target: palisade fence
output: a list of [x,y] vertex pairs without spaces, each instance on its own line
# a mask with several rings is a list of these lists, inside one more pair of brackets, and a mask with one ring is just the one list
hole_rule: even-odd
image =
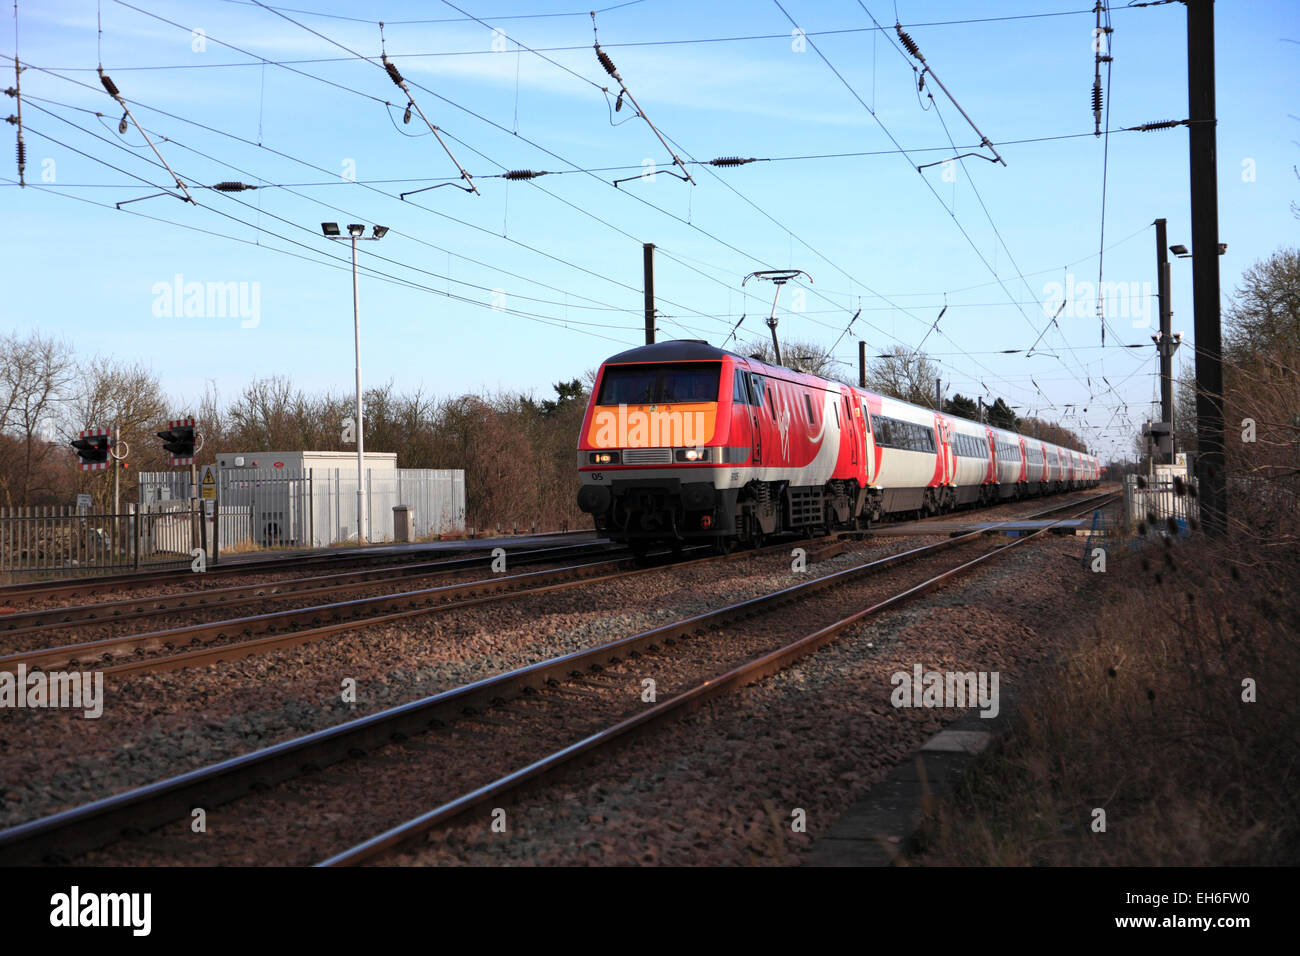
[[186,501],[154,502],[140,506],[128,505],[124,514],[90,513],[80,514],[72,507],[0,508],[0,578],[75,576],[108,572],[189,566],[192,547],[196,547],[195,520]]
[[[338,468],[222,468],[217,470],[219,539],[221,551],[250,549],[326,547],[357,540],[357,478],[355,470]],[[465,531],[464,470],[410,469],[366,469],[362,486],[370,542],[395,541],[394,507],[406,507],[411,540],[432,536]],[[168,496],[188,494],[189,474],[158,473],[141,475],[141,500],[166,501]]]
[[[80,514],[72,507],[0,508],[0,578],[71,576],[133,570],[190,566],[192,551],[205,543],[212,553],[214,524],[208,521],[205,535],[189,506],[190,474],[186,471],[139,474],[139,503],[127,505],[124,514]],[[217,527],[220,552],[273,548],[310,548],[357,541],[357,479],[355,471],[316,468],[296,471],[291,469],[218,469]],[[362,486],[371,542],[395,541],[394,507],[405,506],[410,540],[465,531],[464,470],[408,469],[366,470]]]
[[1199,520],[1199,499],[1196,494],[1196,479],[1158,480],[1145,476],[1127,475],[1123,487],[1124,514],[1126,527],[1131,530],[1144,523],[1148,532],[1175,532],[1181,534],[1189,533],[1192,523]]

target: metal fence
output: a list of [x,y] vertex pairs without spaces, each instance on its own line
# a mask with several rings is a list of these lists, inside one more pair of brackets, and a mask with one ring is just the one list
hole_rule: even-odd
[[1186,534],[1190,532],[1192,523],[1199,521],[1199,504],[1195,479],[1155,480],[1144,476],[1127,475],[1123,488],[1125,525],[1131,530],[1143,526],[1147,531]]
[[[385,471],[366,469],[363,490],[369,539],[376,542],[394,540],[394,507],[405,506],[409,509],[410,535],[414,539],[440,534],[465,531],[465,501],[464,472],[460,470],[400,469]],[[355,473],[337,469],[309,469],[311,509],[308,519],[316,547],[355,539],[357,531],[357,479]]]
[[129,504],[126,514],[80,514],[72,507],[37,507],[0,509],[0,576],[77,576],[143,568],[161,568],[190,565],[195,523],[186,502],[164,502],[138,508]]
[[[325,547],[357,540],[357,478],[354,470],[334,468],[292,469],[286,468],[218,468],[216,527],[221,551],[255,548],[292,548]],[[370,542],[394,541],[394,507],[406,506],[411,539],[465,530],[464,470],[403,469],[366,469],[362,489]],[[164,505],[168,500],[188,494],[189,475],[181,473],[149,473],[140,475],[141,505]]]

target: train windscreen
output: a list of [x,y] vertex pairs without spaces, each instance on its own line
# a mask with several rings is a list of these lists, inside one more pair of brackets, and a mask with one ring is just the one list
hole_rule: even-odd
[[717,402],[721,370],[721,363],[685,363],[681,364],[606,366],[602,379],[597,404],[602,405],[628,405]]

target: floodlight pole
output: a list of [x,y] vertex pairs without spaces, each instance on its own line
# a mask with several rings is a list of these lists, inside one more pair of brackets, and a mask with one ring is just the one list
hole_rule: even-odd
[[[373,226],[373,235],[366,237],[364,225],[349,224],[348,228],[351,250],[354,320],[355,386],[355,417],[357,456],[357,529],[359,545],[367,543],[369,530],[365,506],[364,471],[364,433],[359,321],[359,296],[357,262],[357,245],[358,240],[377,241],[387,233],[387,227]],[[324,236],[333,240],[342,239],[336,223],[321,223]]]
[[353,235],[351,241],[354,318],[355,378],[355,406],[358,486],[357,485],[358,545],[365,544],[368,536],[367,516],[363,507],[364,493],[363,487],[364,439],[359,323],[359,300],[357,266],[357,236]]

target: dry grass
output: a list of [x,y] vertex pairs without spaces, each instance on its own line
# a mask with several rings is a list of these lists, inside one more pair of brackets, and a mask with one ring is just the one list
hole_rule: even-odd
[[[1300,796],[1297,788],[1300,754],[1300,607],[1295,594],[1300,558],[1294,547],[1280,552],[1255,541],[1212,547],[1198,537],[1158,545],[1111,562],[1107,575],[1093,575],[1098,600],[1085,637],[1054,672],[1025,695],[1014,732],[976,764],[951,799],[938,805],[923,834],[920,863],[996,865],[1221,865],[1293,864],[1300,861]],[[1094,808],[1105,810],[1106,832],[1093,832]],[[1255,681],[1256,702],[1244,702],[1243,680]]]

